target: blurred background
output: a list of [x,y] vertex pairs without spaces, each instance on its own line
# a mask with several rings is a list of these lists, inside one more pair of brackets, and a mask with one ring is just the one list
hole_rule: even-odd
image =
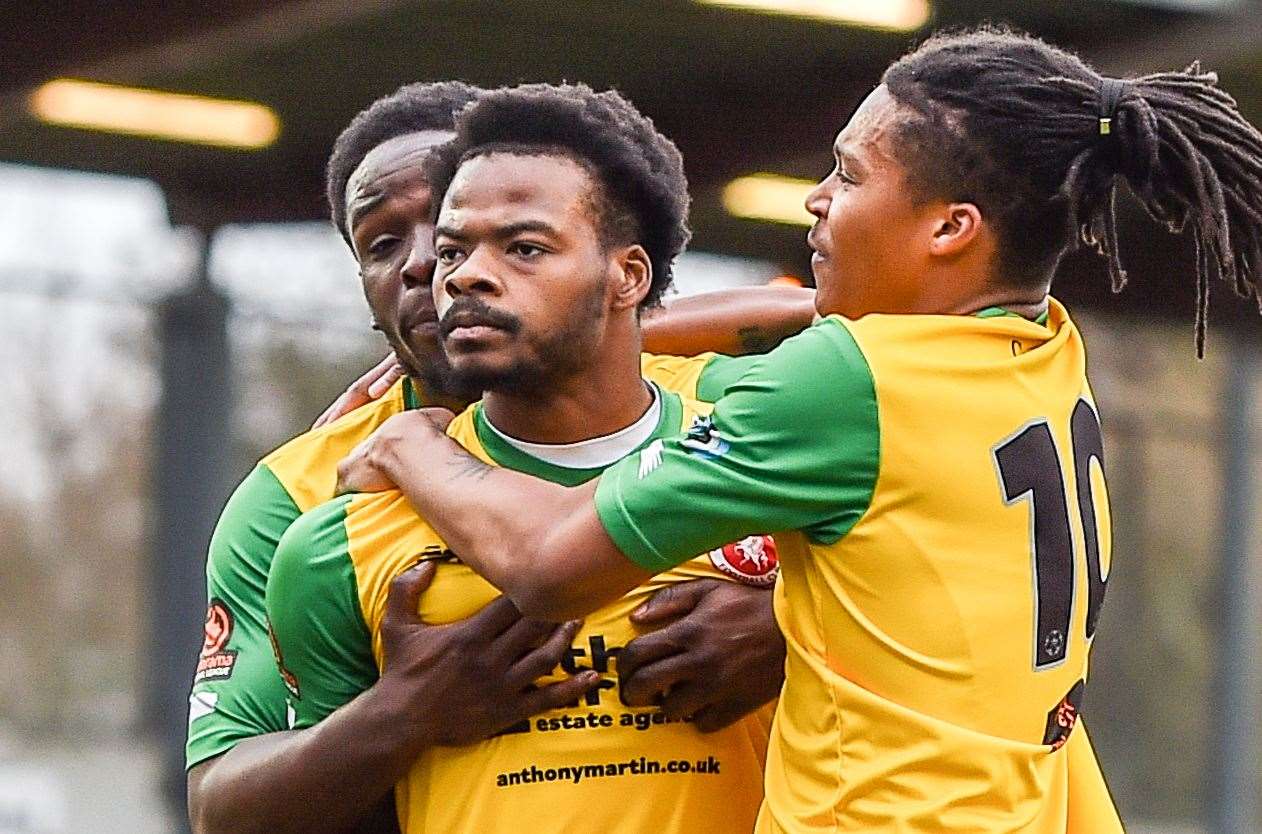
[[[805,186],[828,171],[831,138],[886,65],[936,27],[1004,20],[1073,49],[1115,76],[1179,67],[1201,58],[1256,123],[1262,122],[1262,6],[1248,0],[732,0],[709,2],[302,0],[148,1],[0,5],[0,759],[0,834],[184,832],[182,749],[189,684],[202,628],[204,547],[224,498],[260,455],[302,429],[384,349],[369,327],[351,256],[327,222],[321,174],[333,139],[359,109],[406,81],[458,78],[482,85],[567,79],[620,88],[681,145],[693,185],[695,239],[679,270],[681,292],[809,274],[801,201]],[[1259,318],[1255,306],[1216,286],[1206,359],[1195,360],[1190,242],[1169,236],[1127,205],[1122,238],[1132,284],[1114,297],[1102,263],[1087,253],[1069,259],[1057,288],[1087,334],[1094,388],[1103,413],[1114,516],[1115,554],[1085,709],[1106,773],[1129,829],[1138,832],[1259,832],[1260,566],[1258,537]],[[197,97],[134,100],[128,87]]]

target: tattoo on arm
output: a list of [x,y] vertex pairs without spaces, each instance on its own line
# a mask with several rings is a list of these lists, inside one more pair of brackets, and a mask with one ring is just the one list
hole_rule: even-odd
[[744,352],[751,354],[766,353],[773,349],[777,344],[775,337],[760,326],[752,325],[739,328],[737,332],[737,337]]
[[494,468],[464,451],[453,450],[447,462],[453,479],[467,478],[477,480],[483,480]]

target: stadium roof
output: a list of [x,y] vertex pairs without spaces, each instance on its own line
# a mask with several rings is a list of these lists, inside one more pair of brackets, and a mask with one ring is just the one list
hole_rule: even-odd
[[[168,0],[119,3],[5,4],[0,14],[0,159],[150,177],[166,190],[174,221],[209,226],[232,221],[324,218],[322,171],[332,140],[355,112],[376,97],[410,80],[460,78],[486,86],[528,80],[578,80],[621,89],[680,144],[694,186],[695,247],[772,259],[805,274],[803,228],[734,219],[723,210],[718,193],[729,179],[759,170],[815,179],[827,169],[830,138],[885,65],[919,37],[672,0],[661,2],[586,0],[359,0],[226,0],[213,4]],[[1262,119],[1262,16],[1228,0],[1177,0],[1032,3],[1023,0],[935,0],[930,27],[1004,20],[1071,47],[1115,73],[1179,65],[1198,57],[1218,71],[1255,120]],[[262,151],[241,151],[46,126],[28,116],[27,97],[39,84],[63,76],[260,102],[276,110],[283,126],[278,142]],[[1110,302],[1102,269],[1088,257],[1080,262],[1095,276],[1059,290],[1078,301],[1192,316],[1191,260],[1137,223],[1129,265],[1136,284],[1148,289]],[[1222,304],[1218,315],[1251,322],[1251,304]]]

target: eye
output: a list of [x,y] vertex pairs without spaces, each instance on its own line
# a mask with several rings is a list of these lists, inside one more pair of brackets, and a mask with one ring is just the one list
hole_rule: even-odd
[[837,167],[836,172],[839,179],[844,183],[848,185],[853,185],[857,184],[857,181],[847,173],[843,167],[839,166]]
[[443,246],[436,247],[436,256],[438,263],[447,266],[455,264],[463,257],[463,253],[456,247],[452,246]]
[[377,258],[383,257],[393,250],[398,243],[400,239],[394,236],[383,235],[374,239],[369,245],[367,249],[367,254],[372,257]]
[[546,252],[541,246],[525,241],[519,241],[511,244],[509,248],[509,253],[524,258],[531,259],[539,256]]

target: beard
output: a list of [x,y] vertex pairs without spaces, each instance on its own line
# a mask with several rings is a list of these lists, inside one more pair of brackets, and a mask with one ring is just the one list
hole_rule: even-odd
[[468,403],[481,399],[484,388],[477,385],[476,381],[468,382],[455,372],[444,352],[440,349],[433,354],[428,363],[412,363],[399,358],[409,376],[420,380],[426,391],[432,396]]
[[450,384],[463,391],[494,392],[518,396],[555,387],[556,381],[572,377],[588,366],[597,353],[604,315],[605,281],[602,273],[601,279],[575,305],[565,319],[566,325],[541,334],[531,334],[512,316],[516,328],[506,327],[517,339],[525,339],[530,349],[506,367],[489,366],[476,360],[468,362],[461,368],[445,363]]

